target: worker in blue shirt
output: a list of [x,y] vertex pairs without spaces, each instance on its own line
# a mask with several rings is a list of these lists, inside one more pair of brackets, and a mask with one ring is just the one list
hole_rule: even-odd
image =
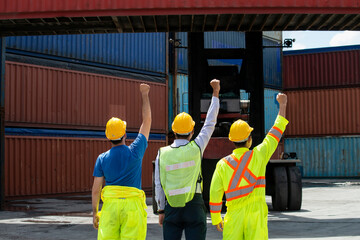
[[[149,97],[150,86],[146,84],[140,84],[140,91],[142,98],[142,123],[138,135],[132,144],[128,147],[125,143],[126,135],[126,122],[118,118],[112,118],[107,122],[105,134],[110,141],[112,145],[111,149],[99,155],[96,161],[93,175],[94,181],[92,191],[93,225],[98,231],[98,239],[137,239],[142,240],[146,238],[147,221],[146,220],[147,215],[146,210],[145,193],[141,189],[141,183],[142,161],[147,145],[151,124],[151,111]],[[100,195],[103,202],[103,206],[100,213],[98,210]],[[103,189],[103,183],[106,183]]]

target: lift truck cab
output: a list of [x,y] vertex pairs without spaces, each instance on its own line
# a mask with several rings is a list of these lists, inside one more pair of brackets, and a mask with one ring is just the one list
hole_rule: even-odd
[[[262,33],[256,32],[245,33],[246,49],[204,49],[204,33],[188,33],[189,86],[189,108],[190,114],[196,123],[202,123],[205,119],[211,96],[211,90],[208,84],[210,80],[216,78],[221,80],[220,109],[215,130],[203,156],[202,165],[203,187],[203,199],[208,207],[211,178],[217,163],[221,158],[230,154],[235,147],[233,143],[227,139],[231,124],[239,118],[249,122],[254,129],[252,134],[254,146],[258,145],[265,138],[264,121],[264,94],[262,53]],[[301,209],[302,193],[302,187],[300,169],[295,165],[301,160],[289,158],[292,157],[284,154],[288,159],[271,159],[267,166],[266,177],[266,194],[272,196],[272,205],[274,210],[297,210]],[[241,65],[223,65],[215,64],[209,59],[241,59]],[[196,124],[194,137],[199,133],[202,124]],[[241,93],[248,93],[248,97],[243,97]],[[154,200],[154,212],[158,209]]]

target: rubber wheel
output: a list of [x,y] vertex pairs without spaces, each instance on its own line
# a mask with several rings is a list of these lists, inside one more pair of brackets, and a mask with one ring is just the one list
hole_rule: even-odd
[[275,167],[274,170],[273,174],[274,180],[274,192],[272,196],[272,202],[273,210],[278,211],[283,211],[287,209],[288,203],[288,184],[286,168],[284,167]]
[[153,170],[152,179],[152,202],[153,212],[154,214],[158,214],[157,211],[158,211],[158,207],[155,199],[155,170]]
[[302,199],[302,188],[301,173],[299,167],[293,166],[291,167],[287,167],[288,188],[288,210],[294,211],[299,210],[301,209]]

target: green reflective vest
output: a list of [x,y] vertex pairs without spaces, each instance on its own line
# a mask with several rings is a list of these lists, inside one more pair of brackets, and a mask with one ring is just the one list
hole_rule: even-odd
[[186,145],[175,148],[168,146],[160,148],[159,162],[160,166],[160,180],[168,202],[173,207],[184,207],[186,203],[192,200],[195,194],[197,181],[199,177],[201,169],[201,151],[198,145],[193,140]]

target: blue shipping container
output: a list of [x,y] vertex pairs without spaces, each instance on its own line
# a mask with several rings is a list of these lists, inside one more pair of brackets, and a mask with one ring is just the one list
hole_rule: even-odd
[[[281,48],[267,48],[265,47],[263,51],[263,60],[264,82],[264,86],[268,88],[281,89],[282,87],[282,52]],[[204,48],[245,48],[245,33],[241,32],[204,32]],[[177,50],[178,72],[188,74],[188,65],[187,48],[178,48]],[[241,69],[242,59],[220,59],[216,60],[209,60],[209,65],[238,65]],[[182,46],[188,46],[187,37],[187,33],[182,32],[176,34],[176,38],[181,40]],[[265,38],[263,38],[263,46],[281,46],[279,42]]]
[[265,38],[263,38],[263,60],[264,82],[264,87],[269,88],[282,89],[282,49],[280,48],[266,48],[266,46],[280,46],[281,44],[275,41],[269,40]]
[[17,50],[26,51],[30,53],[43,54],[45,59],[47,54],[64,58],[74,59],[110,65],[119,66],[127,68],[159,73],[165,73],[166,69],[166,33],[122,33],[120,34],[93,34],[71,35],[32,36],[7,37],[7,48],[11,50]]
[[188,93],[188,75],[182,74],[177,74],[177,79],[176,77],[177,85],[177,99],[178,109],[178,113],[183,112],[189,113],[189,103],[188,98],[189,100]]
[[265,130],[265,134],[267,134],[272,127],[276,118],[278,114],[279,109],[279,105],[276,99],[276,97],[279,92],[280,91],[269,89],[265,89],[264,92],[264,116]]
[[341,137],[304,138],[286,138],[284,148],[286,152],[296,152],[298,157],[302,161],[303,169],[303,173],[304,177],[360,177],[360,136],[343,136]]

